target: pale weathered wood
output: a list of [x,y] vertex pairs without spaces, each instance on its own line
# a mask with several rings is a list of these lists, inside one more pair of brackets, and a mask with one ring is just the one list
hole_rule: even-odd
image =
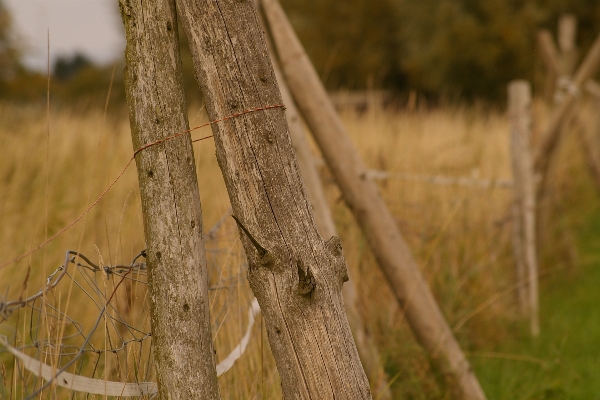
[[[522,187],[522,175],[521,170],[522,166],[520,162],[518,145],[519,141],[514,139],[514,131],[511,129],[510,151],[513,176],[513,202],[511,207],[512,217],[512,244],[513,256],[515,263],[515,276],[518,283],[526,282],[526,271],[523,241],[523,233],[522,204],[523,200]],[[527,316],[528,308],[527,285],[522,284],[517,287],[516,292],[515,290],[520,313]],[[508,115],[511,119],[511,128],[513,127],[512,115]],[[510,94],[509,96],[509,111],[511,108]]]
[[511,152],[514,180],[513,231],[513,242],[517,272],[517,278],[520,283],[526,280],[527,285],[519,285],[517,291],[520,304],[529,316],[532,336],[540,335],[539,316],[538,272],[535,232],[535,186],[533,168],[530,149],[532,120],[531,113],[531,89],[528,82],[520,80],[509,82],[508,89],[509,114],[511,130]]
[[[140,187],[147,255],[154,364],[157,374],[160,397],[164,399],[216,399],[220,397],[215,365],[208,305],[208,286],[200,201],[192,145],[188,134],[147,148],[135,155]],[[134,150],[189,128],[181,74],[175,6],[174,0],[159,0],[147,5],[140,0],[120,0],[119,4],[127,38],[125,80]]]
[[547,128],[544,130],[534,154],[534,169],[539,178],[540,182],[537,189],[538,197],[543,189],[550,160],[559,138],[561,129],[566,119],[573,107],[578,97],[583,85],[596,73],[600,64],[600,34],[596,39],[566,90],[564,97],[553,113]]
[[427,350],[433,361],[455,384],[461,399],[485,399],[484,394],[468,362],[443,316],[394,220],[373,181],[368,178],[367,170],[358,153],[351,142],[312,65],[294,32],[280,4],[275,0],[261,0],[274,38],[284,74],[297,104],[301,110],[348,205],[362,229],[378,261],[418,340]]
[[[338,235],[334,220],[329,207],[318,171],[317,160],[312,153],[306,136],[301,118],[281,72],[277,60],[272,58],[273,68],[286,110],[286,114],[290,134],[307,193],[311,203],[318,228],[322,237],[327,238]],[[360,312],[359,299],[356,287],[356,283],[349,272],[349,281],[345,283],[342,290],[345,308],[348,319],[363,366],[368,377],[375,397],[381,400],[391,399],[392,395],[389,387],[387,375],[383,369],[378,349],[371,335],[365,326],[363,318]],[[268,50],[273,54],[269,38],[267,37]]]
[[571,14],[564,14],[559,18],[558,29],[558,46],[560,53],[559,75],[570,77],[573,73],[575,69],[577,61],[577,49],[576,45],[577,27],[577,19],[575,15]]
[[[289,134],[283,107],[265,109],[282,103],[254,3],[250,1],[228,2],[213,0],[176,0],[190,46],[196,75],[205,99],[208,116],[213,120],[236,114],[233,118],[213,125],[218,163],[221,168],[241,237],[249,262],[248,279],[263,313],[269,340],[281,379],[283,395],[286,399],[371,399],[369,384],[361,364],[344,310],[341,291],[343,282],[347,279],[346,267],[339,239],[335,237],[325,242],[319,234],[297,164]],[[244,111],[258,108],[263,110],[249,113]]]

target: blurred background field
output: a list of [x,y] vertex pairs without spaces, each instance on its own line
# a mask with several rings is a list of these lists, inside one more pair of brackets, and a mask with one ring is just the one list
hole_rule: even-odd
[[[510,244],[510,188],[439,185],[403,179],[408,174],[463,176],[496,179],[511,179],[508,155],[508,125],[505,113],[474,107],[441,107],[413,110],[385,109],[372,102],[364,111],[341,110],[341,116],[369,167],[390,172],[390,179],[380,180],[380,188],[445,313],[471,360],[489,398],[588,398],[596,389],[592,376],[598,367],[594,339],[600,336],[596,320],[598,243],[595,227],[600,215],[600,205],[587,173],[576,136],[567,132],[552,178],[552,198],[549,223],[542,250],[542,336],[535,340],[528,337],[526,322],[518,316],[514,293],[514,265]],[[0,111],[1,184],[0,213],[0,253],[5,261],[30,249],[80,215],[122,170],[132,153],[126,113],[103,114],[101,109],[90,108],[85,112],[51,108],[48,126],[45,108],[2,104]],[[66,249],[78,250],[96,263],[127,265],[144,247],[136,173],[133,165],[84,219],[34,255],[0,270],[4,300],[34,293],[63,261]],[[323,167],[327,191],[342,238],[345,254],[361,295],[362,312],[381,349],[396,398],[447,398],[420,347],[416,344],[360,232],[340,199],[340,194]],[[206,232],[225,216],[224,224],[208,237],[212,318],[218,357],[223,357],[236,345],[246,328],[247,309],[252,297],[245,278],[243,253],[231,218],[227,218],[228,200],[210,139],[194,144]],[[220,379],[224,398],[279,398],[278,377],[259,318],[254,328],[248,352]],[[132,370],[151,380],[146,344],[133,343],[117,353],[87,354],[80,371],[108,380],[133,379]],[[23,308],[1,324],[1,332],[17,345],[26,345],[60,333],[60,320],[47,317],[31,321],[36,312]],[[65,280],[46,300],[81,325],[86,333],[99,316],[99,309],[82,289]],[[132,282],[120,286],[115,297],[117,308],[138,330],[149,331],[145,285]],[[7,398],[24,398],[20,373],[4,353],[3,387],[0,393]],[[119,330],[108,323],[94,335],[97,348],[117,348]],[[119,277],[96,275],[96,285],[109,294]],[[191,126],[207,121],[201,106],[190,109]],[[542,125],[548,108],[540,103],[534,109]],[[210,134],[206,128],[193,134],[196,138]],[[81,345],[81,337],[75,337],[69,345]],[[73,273],[74,283],[82,279]]]
[[[548,121],[553,107],[540,99],[545,73],[535,47],[535,30],[544,27],[554,30],[559,14],[571,11],[579,18],[579,53],[583,55],[600,29],[600,6],[592,0],[507,2],[382,0],[344,2],[282,0],[327,88],[331,90],[345,125],[368,167],[387,174],[373,174],[439,303],[490,399],[600,399],[600,308],[600,235],[600,203],[583,154],[576,124],[570,122],[563,131],[543,201],[539,242],[541,289],[541,337],[531,339],[526,320],[518,313],[511,238],[511,187],[431,183],[422,177],[470,178],[500,182],[512,180],[509,152],[509,127],[505,104],[507,81],[516,78],[530,79],[538,96],[533,108],[535,142]],[[122,80],[123,61],[98,66],[83,54],[66,54],[52,60],[48,93],[48,77],[21,64],[23,49],[10,35],[10,17],[0,3],[0,265],[31,250],[81,215],[121,172],[133,154]],[[153,380],[144,271],[122,276],[91,271],[71,264],[69,277],[37,303],[0,317],[0,335],[51,365],[64,365],[87,337],[113,290],[117,291],[84,353],[71,371],[101,379],[133,382]],[[379,347],[395,399],[451,399],[450,395],[412,335],[372,255],[325,166],[320,167],[350,270],[359,290],[363,316]],[[133,163],[107,194],[80,221],[50,243],[19,262],[0,267],[0,303],[37,293],[51,273],[64,262],[66,250],[78,251],[100,266],[128,265],[145,247],[136,170]],[[194,144],[209,262],[210,306],[217,361],[229,354],[245,332],[252,295],[246,280],[245,259],[233,220],[228,216],[229,204],[211,138]],[[247,352],[219,381],[224,399],[280,399],[280,384],[260,315],[253,328]],[[8,353],[0,353],[0,398],[24,399],[43,383],[21,368]],[[207,122],[184,43],[182,50],[191,127]],[[580,121],[596,138],[600,132],[597,101],[591,100],[580,106]],[[45,391],[45,398],[68,398],[67,390]],[[210,127],[192,132],[193,139],[211,135]]]

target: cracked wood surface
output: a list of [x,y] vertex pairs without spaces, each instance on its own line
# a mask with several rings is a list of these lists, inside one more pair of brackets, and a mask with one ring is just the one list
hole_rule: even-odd
[[[263,311],[270,345],[280,374],[284,399],[363,399],[371,397],[368,382],[360,362],[344,310],[341,293],[343,282],[347,279],[345,262],[336,237],[326,241],[319,235],[293,151],[283,108],[275,108],[244,115],[213,125],[218,162],[223,174],[242,242],[249,261],[248,279]],[[282,102],[254,4],[250,1],[178,0],[177,5],[191,49],[197,79],[203,93],[209,118],[213,120],[245,110],[278,104]]]
[[[215,365],[208,306],[207,274],[200,200],[191,140],[188,134],[139,151],[135,157],[140,187],[148,265],[153,354],[157,374],[160,397],[164,399],[216,399],[220,397]],[[174,134],[189,129],[181,73],[175,5],[173,0],[157,0],[149,4],[139,0],[120,0],[119,4],[127,36],[125,82],[134,150]]]

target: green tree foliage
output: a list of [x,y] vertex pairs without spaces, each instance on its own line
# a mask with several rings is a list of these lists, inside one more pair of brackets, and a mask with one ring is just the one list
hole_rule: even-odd
[[[347,0],[343,2],[331,0],[281,0],[319,74],[329,89],[363,89],[369,87],[391,89],[402,92],[414,89],[431,97],[445,96],[451,99],[466,100],[482,99],[504,103],[506,83],[513,79],[527,79],[539,85],[543,82],[544,69],[536,48],[536,31],[543,27],[551,30],[555,36],[559,15],[572,12],[579,19],[578,43],[582,57],[600,31],[600,0]],[[11,30],[10,16],[0,0],[0,96],[12,100],[45,100],[47,78],[23,69],[19,63],[20,47]],[[82,97],[101,99],[97,103],[103,105],[112,74],[112,66],[95,66],[73,59],[64,59],[63,65],[55,64],[51,93],[58,102],[80,101]],[[191,103],[202,100],[194,78],[189,48],[185,36],[180,34],[185,93]],[[110,102],[117,103],[124,101],[122,82],[122,68],[119,64],[116,70]]]
[[12,79],[17,74],[20,67],[19,59],[20,55],[14,35],[12,31],[12,22],[11,17],[2,0],[0,0],[0,82]]
[[398,85],[402,83],[402,77],[396,65],[399,54],[397,28],[398,20],[397,7],[389,0],[347,0],[342,2],[329,0],[283,0],[282,4],[288,13],[295,28],[318,72],[329,88],[347,87],[352,88],[363,88],[370,82],[377,84],[393,84]]
[[579,44],[583,55],[600,31],[600,2],[595,0],[350,0],[343,2],[329,0],[281,0],[317,69],[331,90],[341,87],[365,88],[370,79],[377,86],[402,90],[415,89],[430,95],[442,94],[463,100],[484,99],[495,101],[504,100],[506,83],[510,80],[520,78],[540,82],[543,71],[536,47],[536,30],[544,26],[555,33],[558,17],[563,13],[574,13],[579,19]]
[[430,93],[441,92],[462,98],[487,97],[493,99],[500,97],[507,82],[518,77],[533,77],[535,58],[532,54],[535,47],[535,32],[540,13],[532,2],[499,0],[426,0],[412,1],[408,0],[401,3],[403,55],[400,66],[409,77],[409,85]]

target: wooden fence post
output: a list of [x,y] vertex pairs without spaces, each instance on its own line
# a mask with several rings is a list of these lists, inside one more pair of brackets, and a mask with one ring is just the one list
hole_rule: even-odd
[[456,388],[460,393],[459,397],[465,399],[484,399],[485,395],[466,358],[442,314],[392,216],[384,202],[375,183],[368,177],[367,170],[350,140],[313,67],[277,0],[262,0],[263,5],[289,87],[301,110],[348,205],[362,229],[378,261],[418,340],[427,350],[434,364],[456,383]]
[[[530,318],[531,332],[533,336],[539,336],[538,275],[537,258],[535,232],[535,217],[536,213],[535,188],[534,174],[530,148],[531,136],[531,90],[529,82],[519,80],[509,83],[508,88],[509,115],[511,128],[511,153],[514,181],[513,222],[513,242],[516,266],[516,274],[519,285],[518,290],[518,299],[522,310],[526,310]],[[527,285],[522,284],[527,281]]]
[[[290,134],[307,193],[312,206],[317,226],[322,237],[326,238],[338,236],[337,230],[327,201],[322,183],[318,172],[317,163],[311,151],[304,129],[301,118],[285,81],[281,73],[278,61],[274,58],[274,54],[270,39],[267,34],[267,42],[272,58],[274,72],[281,92],[283,102],[286,107],[286,114]],[[355,282],[349,272],[349,281],[345,283],[342,290],[345,308],[348,319],[364,369],[375,392],[375,397],[381,400],[391,399],[392,394],[389,387],[387,375],[382,367],[379,351],[372,337],[366,328],[359,307],[359,300]]]
[[203,93],[209,118],[222,121],[212,125],[218,162],[221,169],[249,264],[248,279],[264,315],[269,340],[281,379],[283,397],[287,399],[370,399],[371,395],[368,381],[361,364],[343,306],[342,285],[347,278],[346,267],[339,239],[334,236],[326,242],[319,234],[303,183],[289,135],[283,105],[254,3],[250,1],[220,2],[214,1],[177,0],[178,9],[190,44],[196,77]]
[[[153,356],[158,380],[159,394],[162,399],[219,399],[220,395],[215,366],[208,303],[207,269],[204,245],[201,208],[192,144],[188,134],[144,148],[135,155],[139,181],[147,252],[149,297],[152,333]],[[159,0],[147,5],[140,0],[120,0],[119,4],[127,38],[125,83],[134,151],[189,129],[183,88],[177,31],[177,20],[174,0]]]

